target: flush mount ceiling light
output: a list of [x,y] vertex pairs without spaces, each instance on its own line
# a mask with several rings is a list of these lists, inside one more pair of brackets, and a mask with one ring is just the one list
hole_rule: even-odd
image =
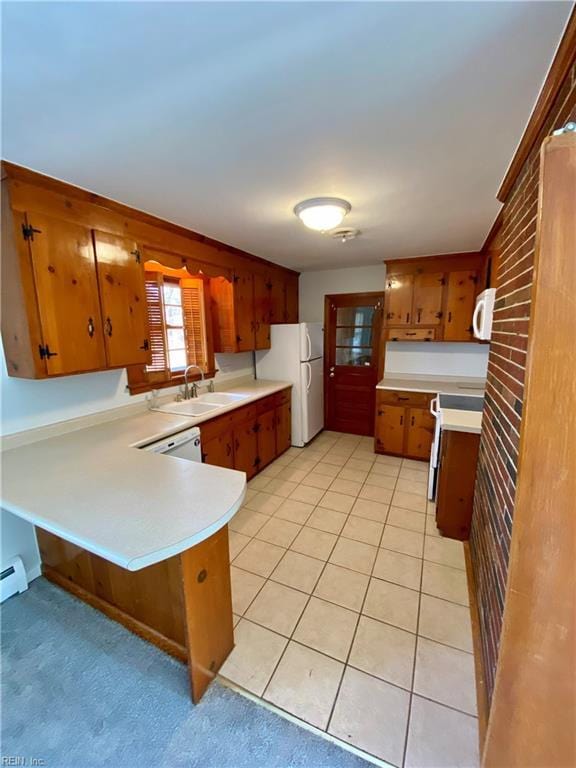
[[309,228],[317,231],[324,232],[331,230],[338,226],[351,209],[350,203],[343,199],[328,197],[321,197],[305,200],[297,204],[294,209],[294,213],[301,220],[303,224]]

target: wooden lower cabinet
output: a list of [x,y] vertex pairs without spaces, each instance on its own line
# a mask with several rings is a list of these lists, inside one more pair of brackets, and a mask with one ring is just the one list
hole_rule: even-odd
[[469,540],[480,439],[480,434],[442,430],[437,485],[436,512],[436,524],[443,536],[460,540]]
[[246,473],[248,480],[291,446],[291,388],[280,392],[263,398],[255,403],[234,410],[223,416],[206,421],[200,425],[203,462],[227,468],[232,468]]
[[429,460],[436,421],[429,411],[430,401],[435,395],[426,393],[401,392],[388,390],[378,390],[376,400],[375,435],[375,452],[415,459]]

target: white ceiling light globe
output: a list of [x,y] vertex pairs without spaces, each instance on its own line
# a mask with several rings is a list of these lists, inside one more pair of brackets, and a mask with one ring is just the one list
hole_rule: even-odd
[[345,200],[337,198],[313,198],[299,203],[294,207],[294,212],[306,227],[318,231],[324,232],[333,229],[339,225],[347,214],[351,209],[350,203]]

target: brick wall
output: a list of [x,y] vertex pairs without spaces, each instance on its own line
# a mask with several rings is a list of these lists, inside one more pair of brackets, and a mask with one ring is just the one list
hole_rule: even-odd
[[496,266],[496,282],[497,294],[489,359],[485,405],[479,459],[470,547],[477,588],[484,665],[489,701],[492,696],[502,622],[512,528],[522,413],[528,332],[531,301],[539,178],[539,150],[542,140],[555,129],[576,118],[576,63],[565,79],[536,144],[520,173],[505,203],[501,217],[501,223],[487,247]]

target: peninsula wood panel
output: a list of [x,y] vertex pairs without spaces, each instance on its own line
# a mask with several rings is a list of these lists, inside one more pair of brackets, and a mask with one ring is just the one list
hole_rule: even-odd
[[443,535],[451,539],[465,540],[469,538],[473,507],[473,503],[480,434],[443,430],[442,435],[438,471],[436,506],[436,525]]

